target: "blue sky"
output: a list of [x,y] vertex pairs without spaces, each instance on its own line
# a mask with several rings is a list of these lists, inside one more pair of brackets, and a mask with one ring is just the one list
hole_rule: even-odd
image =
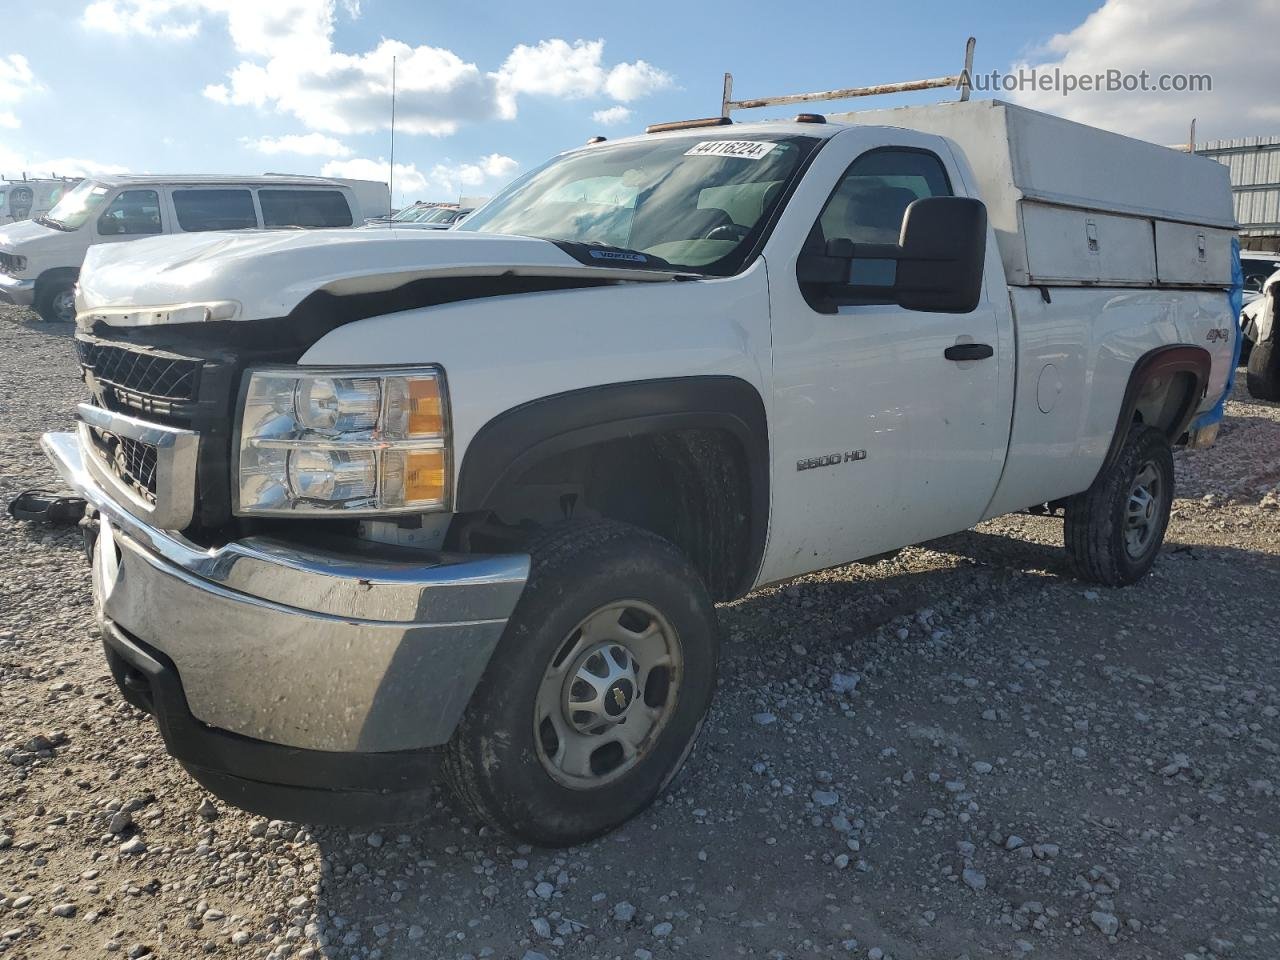
[[1275,94],[1279,56],[1269,50],[1242,68],[1241,47],[1251,37],[1275,36],[1277,4],[1268,0],[1147,2],[1143,0],[894,4],[853,2],[588,4],[428,3],[389,0],[8,0],[0,25],[0,173],[108,169],[138,172],[332,172],[375,175],[388,158],[385,79],[392,51],[401,55],[401,123],[395,150],[404,200],[487,193],[511,176],[596,133],[614,136],[637,132],[648,122],[716,113],[723,70],[733,70],[739,97],[932,76],[958,70],[965,36],[976,34],[978,70],[1028,64],[1213,72],[1214,92],[1125,99],[1123,95],[1023,96],[1032,105],[1163,142],[1185,139],[1188,118],[1198,114],[1202,137],[1280,133]]

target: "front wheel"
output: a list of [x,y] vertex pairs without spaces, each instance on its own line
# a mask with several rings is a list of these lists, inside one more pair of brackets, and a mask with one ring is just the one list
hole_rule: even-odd
[[1066,505],[1064,535],[1068,552],[1079,577],[1108,586],[1129,585],[1144,576],[1154,563],[1164,539],[1173,500],[1174,474],[1170,442],[1161,430],[1134,423],[1115,462],[1096,478],[1090,489],[1071,498]]
[[714,690],[718,655],[718,625],[714,608],[698,575],[674,545],[637,527],[605,521],[562,525],[533,544],[530,579],[446,753],[445,771],[454,794],[480,818],[514,836],[542,845],[559,846],[585,841],[616,827],[649,805],[679,770],[694,744]]
[[75,321],[75,281],[54,281],[44,286],[36,300],[35,307],[37,313],[45,322],[64,322],[69,323]]

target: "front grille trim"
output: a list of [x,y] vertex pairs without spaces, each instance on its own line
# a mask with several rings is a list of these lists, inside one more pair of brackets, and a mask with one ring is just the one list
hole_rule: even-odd
[[90,428],[94,451],[119,480],[150,505],[155,506],[157,499],[158,451],[156,447],[143,441],[121,436],[104,429]]
[[[76,338],[75,344],[81,366],[98,384],[110,389],[117,400],[135,409],[150,410],[155,402],[193,402],[198,398],[203,361],[152,349],[144,350]],[[155,412],[169,413],[171,408]]]

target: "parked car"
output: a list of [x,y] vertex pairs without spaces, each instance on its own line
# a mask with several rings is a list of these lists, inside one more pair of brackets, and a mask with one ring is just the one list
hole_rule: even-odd
[[379,231],[165,237],[91,249],[80,282],[76,344],[91,394],[74,433],[47,433],[42,441],[59,474],[88,502],[94,588],[108,662],[126,700],[156,716],[169,751],[208,789],[245,809],[306,822],[396,822],[420,815],[441,776],[480,819],[542,845],[574,843],[607,831],[649,805],[689,757],[715,688],[720,631],[715,606],[761,586],[963,530],[987,518],[1032,507],[1063,513],[1066,551],[1081,579],[1117,587],[1142,579],[1159,555],[1174,495],[1173,444],[1211,438],[1190,424],[1224,395],[1233,347],[1231,198],[1226,169],[1214,162],[990,100],[788,122],[688,121],[567,152],[513,184],[457,228],[432,237]]
[[419,203],[400,211],[390,218],[384,218],[367,224],[369,228],[388,227],[415,229],[445,230],[473,212],[473,208],[464,208],[442,204]]
[[1247,362],[1247,390],[1253,398],[1272,401],[1280,400],[1280,352],[1277,348],[1278,331],[1275,321],[1277,310],[1277,295],[1280,291],[1280,270],[1268,278],[1261,291],[1243,310],[1241,316],[1244,340],[1252,346]]
[[1280,254],[1273,254],[1254,251],[1241,251],[1241,263],[1244,277],[1243,306],[1240,321],[1242,335],[1240,364],[1247,366],[1250,356],[1253,343],[1247,331],[1248,325],[1245,311],[1260,295],[1265,283],[1280,267]]
[[259,177],[206,177],[117,176],[92,178],[81,182],[44,215],[0,229],[0,301],[34,307],[44,320],[68,322],[74,319],[74,291],[83,258],[92,245],[136,240],[147,236],[243,229],[294,227],[312,228],[354,226],[388,204],[387,185],[370,181],[267,175]]
[[74,188],[81,178],[59,177],[14,180],[0,180],[0,225],[25,220],[45,214],[59,201],[66,192]]

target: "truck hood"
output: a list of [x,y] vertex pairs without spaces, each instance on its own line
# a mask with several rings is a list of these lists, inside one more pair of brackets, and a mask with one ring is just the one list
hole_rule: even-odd
[[216,303],[216,319],[253,320],[285,316],[310,294],[324,290],[339,295],[380,292],[429,277],[527,276],[636,281],[671,281],[672,271],[583,265],[552,242],[539,239],[454,231],[344,230],[311,231],[246,231],[167,236],[91,247],[79,277],[77,312],[108,324],[133,325],[190,321],[190,309],[175,311],[167,308]]
[[32,220],[24,220],[0,227],[0,250],[11,251],[27,257],[40,254],[48,250],[62,249],[66,246],[64,238],[70,233],[41,225]]

